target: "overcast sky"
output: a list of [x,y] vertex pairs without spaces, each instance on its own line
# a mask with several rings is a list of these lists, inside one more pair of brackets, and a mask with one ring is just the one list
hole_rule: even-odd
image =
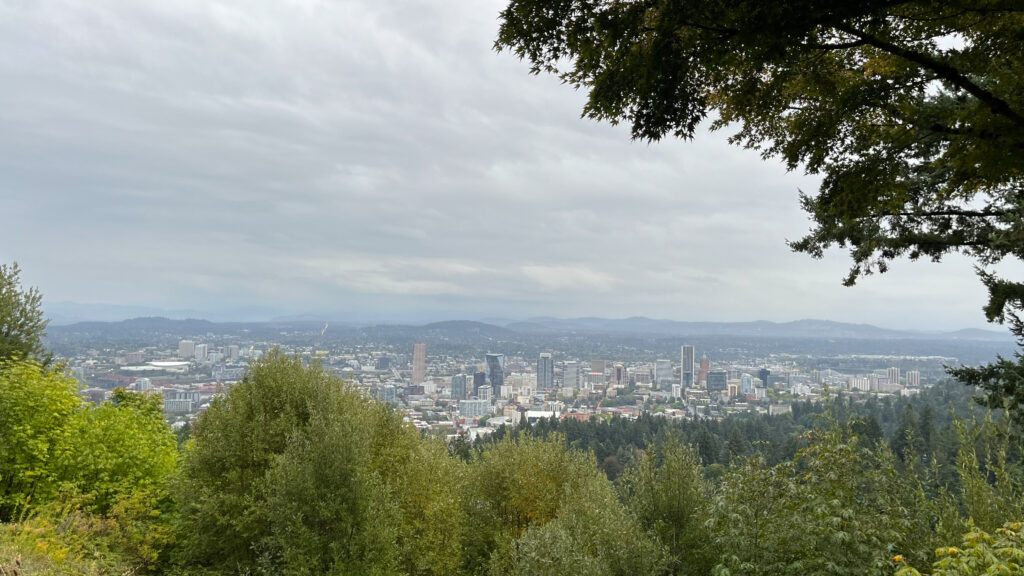
[[217,319],[254,319],[305,313],[340,319],[408,320],[642,315],[683,320],[787,320],[818,318],[925,329],[985,326],[980,310],[985,294],[966,261],[904,263],[851,289],[840,286],[849,259],[838,250],[819,262],[789,251],[784,240],[799,238],[809,226],[797,203],[798,189],[815,190],[816,181],[725,142],[726,133],[701,133],[693,142],[632,143],[627,129],[579,119],[583,96],[552,77],[531,77],[526,64],[492,50],[501,0],[255,0],[142,2],[5,0],[0,12],[0,261],[19,261],[25,282],[39,287],[52,311],[73,310],[66,302],[116,304],[124,311],[185,311]]

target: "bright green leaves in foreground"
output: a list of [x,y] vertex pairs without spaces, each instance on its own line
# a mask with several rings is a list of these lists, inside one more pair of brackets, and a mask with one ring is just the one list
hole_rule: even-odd
[[856,436],[844,436],[840,429],[820,432],[826,436],[816,440],[793,461],[769,468],[756,458],[726,476],[717,503],[713,531],[722,551],[719,574],[888,574],[891,570],[890,558],[897,550],[907,550],[917,531],[931,533],[928,508],[915,506],[916,479],[896,472],[894,459],[887,449],[863,447]]
[[[990,533],[974,528],[964,536],[962,545],[940,547],[935,550],[936,560],[932,566],[932,576],[974,576],[1006,574],[1011,575],[1024,573],[1024,523],[1014,522],[1006,524]],[[900,566],[895,576],[921,576],[921,572],[907,565],[903,557],[897,556],[892,560]]]
[[49,370],[32,361],[19,360],[0,363],[0,521],[15,523],[0,525],[0,567],[13,567],[14,560],[24,558],[23,574],[91,574],[147,572],[165,560],[173,536],[165,518],[172,508],[165,487],[177,468],[177,449],[174,436],[164,420],[160,400],[118,390],[111,401],[97,406],[79,399],[74,381],[58,370]]
[[119,499],[144,493],[165,494],[166,482],[175,471],[177,460],[176,439],[164,420],[161,400],[118,390],[112,400],[99,406],[88,406],[77,411],[69,423],[65,442],[60,446],[52,467],[54,478],[63,484],[72,486],[77,492],[92,495],[92,508],[102,513],[109,511]]
[[48,492],[52,487],[53,476],[51,468],[55,455],[68,443],[70,432],[68,424],[75,410],[80,407],[81,401],[76,395],[75,381],[60,373],[49,371],[32,362],[18,361],[0,364],[0,521],[9,520],[14,513],[29,503],[30,498],[39,491]]
[[120,498],[142,491],[164,491],[167,479],[175,472],[177,453],[174,437],[163,418],[160,401],[121,391],[116,392],[113,401],[97,407],[78,398],[74,381],[59,371],[48,370],[33,362],[15,361],[0,366],[0,492],[0,519],[6,520],[31,503],[45,503],[63,493],[86,497],[92,510],[104,513]]

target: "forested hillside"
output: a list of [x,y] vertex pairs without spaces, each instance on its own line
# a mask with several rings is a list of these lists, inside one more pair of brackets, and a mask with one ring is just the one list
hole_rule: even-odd
[[924,461],[934,458],[951,473],[955,466],[957,447],[956,419],[972,418],[985,412],[973,399],[977,393],[957,382],[948,379],[918,395],[907,397],[838,395],[825,402],[794,402],[791,413],[776,416],[760,415],[736,416],[720,420],[671,420],[655,413],[643,413],[636,421],[616,417],[583,421],[572,419],[542,419],[532,426],[512,431],[503,428],[480,444],[499,441],[509,434],[521,433],[542,438],[560,434],[571,448],[593,453],[600,467],[614,481],[636,455],[651,445],[661,446],[669,436],[694,447],[708,473],[715,475],[732,463],[756,456],[773,465],[792,459],[800,449],[808,445],[806,433],[832,417],[866,441],[887,443],[902,462],[910,449]]

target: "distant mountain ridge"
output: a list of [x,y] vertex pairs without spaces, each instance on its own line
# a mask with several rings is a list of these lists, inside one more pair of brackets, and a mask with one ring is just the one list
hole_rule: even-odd
[[[896,340],[961,340],[999,342],[1014,341],[1011,333],[974,329],[940,332],[893,330],[871,325],[809,319],[779,323],[767,321],[739,322],[691,322],[634,317],[621,319],[610,319],[591,317],[565,319],[539,317],[502,326],[467,320],[453,320],[420,325],[382,324],[361,326],[332,321],[329,330],[368,330],[395,334],[407,331],[408,335],[455,336],[463,338],[474,336],[499,339],[521,334],[549,334],[568,333],[619,334],[669,336],[734,336],[738,337]],[[92,332],[157,333],[222,333],[246,329],[321,330],[324,321],[294,318],[268,322],[214,322],[198,319],[175,320],[161,317],[143,317],[115,322],[88,322],[48,327],[51,334]]]
[[780,323],[765,321],[739,322],[691,322],[634,317],[622,319],[609,319],[589,317],[569,319],[542,317],[505,325],[510,330],[526,333],[579,332],[637,334],[654,334],[668,336],[732,336],[794,338],[890,339],[917,339],[1006,341],[1014,339],[1010,333],[974,329],[968,329],[946,332],[930,332],[886,329],[871,325],[809,319]]

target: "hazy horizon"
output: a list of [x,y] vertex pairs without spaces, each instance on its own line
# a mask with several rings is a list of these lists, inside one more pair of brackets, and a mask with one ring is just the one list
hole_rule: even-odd
[[947,333],[965,330],[981,330],[997,334],[1005,331],[999,325],[953,327],[949,328],[911,328],[867,322],[851,322],[826,318],[803,317],[783,319],[752,318],[728,320],[709,318],[670,318],[639,315],[618,317],[596,315],[580,316],[564,316],[542,315],[504,317],[480,315],[443,314],[355,316],[337,312],[313,311],[302,313],[275,313],[269,310],[224,311],[220,312],[183,309],[170,309],[102,304],[81,304],[69,302],[57,302],[50,305],[56,312],[47,311],[46,316],[53,326],[65,326],[80,322],[109,322],[113,323],[144,318],[165,318],[171,320],[202,320],[218,323],[326,322],[359,325],[405,325],[416,326],[440,322],[459,321],[478,322],[500,326],[540,319],[551,319],[561,321],[592,319],[611,321],[620,321],[640,319],[662,322],[702,323],[717,324],[738,324],[762,322],[785,324],[806,321],[834,322],[846,324],[861,324],[889,330],[928,333]]

